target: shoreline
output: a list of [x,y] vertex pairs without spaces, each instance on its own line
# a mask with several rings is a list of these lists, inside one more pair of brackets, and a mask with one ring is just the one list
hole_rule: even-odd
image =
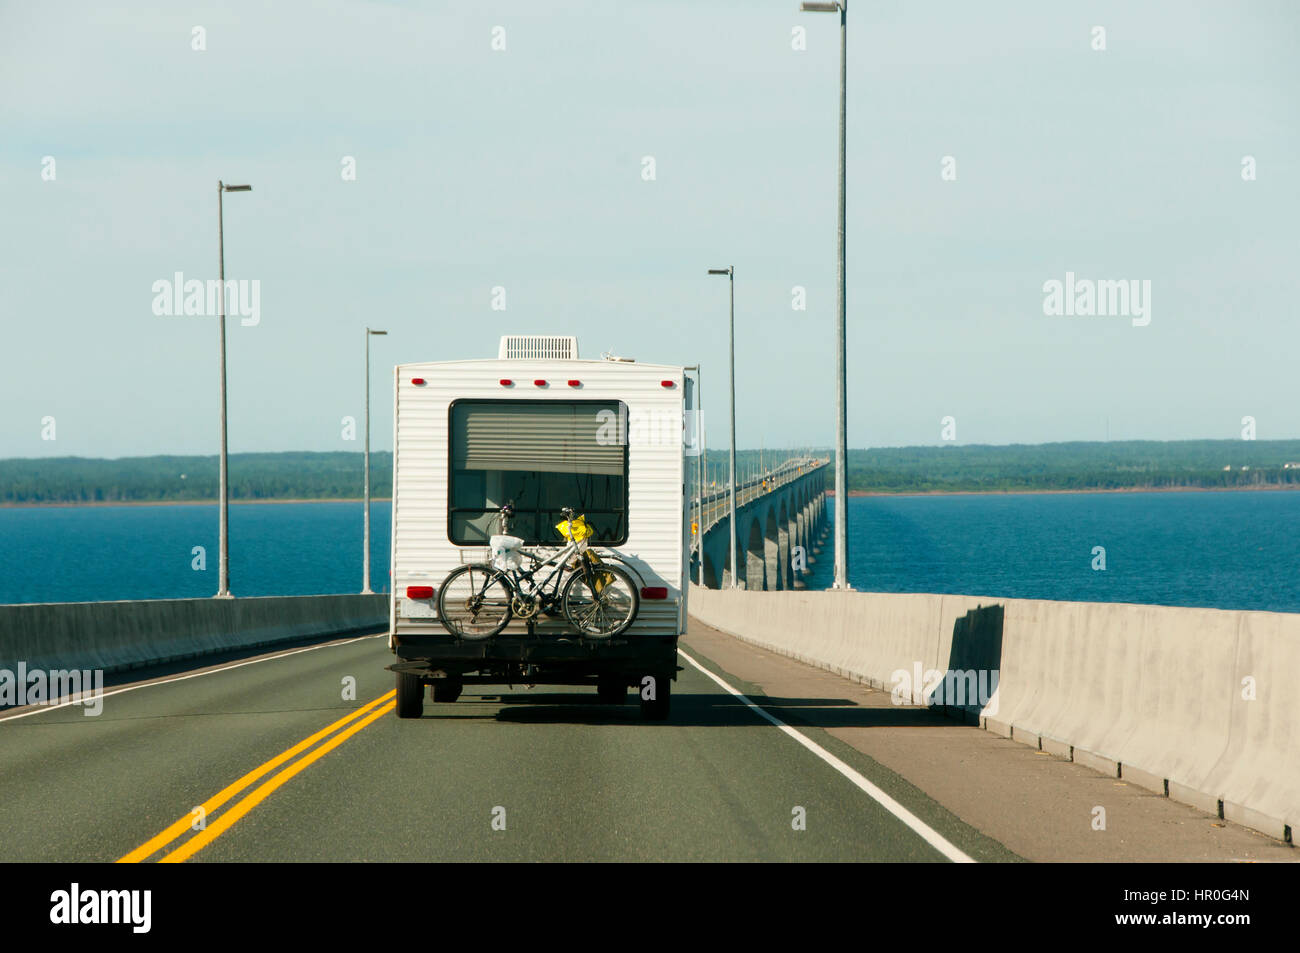
[[[215,506],[220,502],[215,499],[201,500],[114,501],[29,502],[0,502],[0,508],[33,508],[110,507],[115,506],[132,507],[189,505]],[[299,498],[240,500],[230,500],[229,505],[296,504],[311,503],[364,503],[364,497],[352,498]],[[391,502],[391,498],[372,497],[370,502]]]
[[[1055,489],[962,490],[924,490],[910,491],[849,490],[847,497],[991,496],[1055,494],[1112,494],[1137,493],[1217,492],[1291,491],[1300,490],[1300,483],[1294,484],[1268,484],[1226,487],[1198,487],[1194,486]],[[832,498],[836,495],[831,487],[825,493]]]
[[[1057,494],[1110,494],[1139,493],[1300,491],[1300,483],[1292,484],[1268,484],[1226,487],[1197,487],[1193,486],[1054,489],[962,490],[910,490],[904,491],[852,490],[846,495],[855,497],[990,496]],[[219,502],[215,499],[201,500],[110,501],[40,502],[0,502],[0,509],[35,508],[183,506],[215,506]],[[231,506],[244,505],[331,503],[363,503],[363,497],[350,498],[284,498],[229,501]],[[391,503],[391,497],[372,497],[371,503]],[[835,497],[834,488],[828,488],[825,494],[831,498]]]

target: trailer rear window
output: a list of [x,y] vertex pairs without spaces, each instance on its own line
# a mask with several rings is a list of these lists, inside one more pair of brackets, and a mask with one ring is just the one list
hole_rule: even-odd
[[627,443],[608,436],[621,432],[609,422],[626,416],[626,407],[619,401],[491,400],[459,400],[449,410],[449,539],[455,545],[481,545],[498,529],[499,507],[512,501],[516,512],[509,531],[532,544],[558,544],[563,541],[553,526],[561,520],[561,509],[567,506],[584,515],[596,532],[594,542],[618,546],[627,540]]

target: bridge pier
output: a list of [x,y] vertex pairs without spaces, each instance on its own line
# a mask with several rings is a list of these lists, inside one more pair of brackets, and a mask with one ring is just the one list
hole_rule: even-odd
[[779,504],[775,502],[768,509],[764,519],[763,538],[765,578],[765,588],[769,590],[778,590],[782,588],[781,581],[781,568],[779,553],[779,532],[776,519],[775,508]]
[[793,581],[794,571],[791,565],[789,522],[784,510],[784,504],[782,504],[782,511],[777,522],[777,544],[776,561],[778,569],[777,578],[777,587],[783,590],[793,588]]
[[737,558],[740,564],[734,571],[730,563],[730,515],[718,518],[716,506],[721,496],[709,504],[712,521],[703,527],[703,535],[693,560],[692,581],[699,579],[699,560],[703,561],[705,586],[709,588],[731,588],[734,574],[738,588],[757,590],[785,590],[806,587],[803,578],[808,572],[794,569],[795,547],[801,547],[805,561],[813,562],[812,550],[820,540],[825,509],[824,502],[827,463],[813,463],[774,474],[767,484],[739,490],[736,517]]
[[745,589],[762,591],[765,587],[765,571],[766,567],[764,539],[759,520],[751,515],[749,522],[748,542],[744,550],[745,560]]

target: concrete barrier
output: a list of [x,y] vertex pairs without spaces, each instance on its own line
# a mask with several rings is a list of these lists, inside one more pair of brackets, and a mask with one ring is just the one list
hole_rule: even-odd
[[[1250,612],[1241,614],[1230,695],[1228,737],[1223,755],[1208,775],[1206,789],[1219,793],[1224,817],[1275,835],[1279,818],[1294,832],[1299,817],[1296,777],[1300,770],[1300,701],[1293,690],[1300,667],[1300,626],[1292,614]],[[1277,771],[1278,765],[1290,766],[1288,771]]]
[[[884,690],[908,683],[913,701],[937,704],[988,729],[1288,841],[1300,817],[1300,697],[1289,689],[1300,680],[1300,614],[1232,611],[1106,603],[1075,603],[946,595],[839,592],[751,592],[707,590],[691,586],[689,608],[695,618],[742,639]],[[896,672],[981,672],[996,673],[996,690],[986,704],[952,704],[952,699],[895,678]]]
[[1217,813],[1219,797],[1210,793],[1209,775],[1227,746],[1239,612],[1138,605],[1007,600],[997,730],[1005,734],[1017,725],[1038,735],[1043,749],[1066,754],[1099,770],[1163,794],[1167,782],[1204,795],[1195,805]]
[[108,672],[228,650],[270,645],[307,637],[337,635],[387,627],[388,595],[336,595],[0,605],[0,668],[14,670],[20,660],[30,669],[99,669]]
[[[704,589],[692,584],[689,595],[689,613],[703,622],[739,638],[877,688],[891,689],[896,670],[912,671],[918,662],[923,671],[947,671],[952,654],[953,631],[959,618],[997,600],[979,597],[827,591],[753,591]],[[916,704],[924,701],[919,685],[911,694]]]

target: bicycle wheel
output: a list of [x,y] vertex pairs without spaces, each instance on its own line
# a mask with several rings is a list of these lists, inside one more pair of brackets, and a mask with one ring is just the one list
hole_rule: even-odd
[[503,573],[488,565],[465,565],[453,570],[444,580],[437,594],[437,612],[442,625],[452,634],[465,640],[483,640],[496,635],[504,629],[512,617],[511,603],[512,587]]
[[626,571],[605,563],[594,565],[588,564],[573,572],[563,591],[562,600],[565,615],[580,633],[591,638],[610,638],[623,632],[631,625],[639,608],[639,595],[636,585]]

